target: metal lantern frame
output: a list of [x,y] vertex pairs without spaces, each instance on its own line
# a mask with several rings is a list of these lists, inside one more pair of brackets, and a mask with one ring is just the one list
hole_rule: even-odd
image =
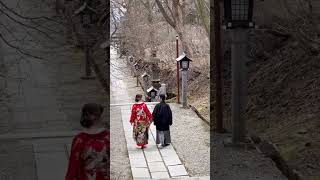
[[150,75],[145,72],[141,77],[142,77],[145,82],[147,82],[149,79]]
[[153,98],[157,97],[156,96],[156,91],[151,91],[150,93],[150,97]]
[[133,65],[135,70],[137,71],[139,69],[139,65],[140,64],[136,63]]
[[130,62],[132,63],[134,60],[132,56],[130,56],[129,59]]
[[184,54],[180,56],[176,59],[179,63],[180,67],[180,70],[188,70],[190,66],[190,63],[192,60],[186,56],[185,52]]
[[235,28],[253,28],[254,24],[252,20],[253,14],[253,7],[254,1],[252,0],[224,0],[224,11],[226,28],[230,29]]
[[94,24],[95,23],[97,18],[96,19],[97,14],[96,10],[92,8],[85,2],[84,3],[75,13],[76,15],[80,15],[80,20],[83,27],[84,28],[90,28],[92,24]]
[[158,90],[156,89],[152,86],[147,90],[147,92],[148,96],[152,98],[155,98],[157,94]]

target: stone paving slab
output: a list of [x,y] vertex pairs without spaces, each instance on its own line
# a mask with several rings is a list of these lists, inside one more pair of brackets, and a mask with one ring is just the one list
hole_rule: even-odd
[[169,174],[167,173],[169,172],[151,172],[152,179],[157,179],[170,178]]
[[147,164],[144,158],[128,158],[130,159],[130,163],[132,168],[148,168]]
[[162,158],[158,150],[154,150],[156,151],[144,151],[144,153],[146,157],[146,159],[148,163],[151,162],[161,162],[162,160]]
[[[34,154],[36,161],[38,180],[45,180],[64,179],[67,169],[70,152],[71,145],[73,137],[68,137],[66,138],[52,138],[36,139],[24,140],[23,142],[27,143],[28,142],[33,144]],[[55,173],[52,173],[53,169]]]
[[170,173],[172,177],[181,176],[187,176],[188,174],[184,166],[182,165],[177,165],[173,166],[168,166],[169,173]]
[[174,154],[167,156],[163,156],[164,161],[167,166],[177,165],[181,165],[182,164],[179,158],[176,154]]
[[164,163],[162,161],[160,162],[149,162],[148,165],[149,169],[151,173],[158,172],[167,172],[167,169]]
[[132,159],[144,159],[145,158],[143,152],[144,151],[131,151],[133,152],[129,152],[129,158]]
[[35,144],[33,145],[34,149],[34,153],[38,153],[53,152],[66,152],[66,150],[64,146],[64,144],[52,144],[46,143],[48,144]]
[[0,179],[3,180],[33,180],[37,179],[35,162],[32,145],[28,144],[20,143],[16,141],[6,141],[8,142],[1,141],[0,144]]
[[[35,154],[37,166],[37,170],[38,180],[51,180],[64,179],[67,169],[68,160],[65,152],[47,152],[45,153],[37,153]],[[54,171],[56,173],[51,173]]]
[[160,149],[160,152],[163,157],[170,157],[171,156],[172,157],[175,151],[173,147],[171,146],[167,146],[166,148]]
[[139,178],[150,178],[150,174],[148,168],[131,168],[133,176],[134,179]]

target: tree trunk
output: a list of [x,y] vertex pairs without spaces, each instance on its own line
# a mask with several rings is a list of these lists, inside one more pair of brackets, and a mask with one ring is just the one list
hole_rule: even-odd
[[83,47],[84,45],[82,37],[79,31],[80,27],[80,23],[81,22],[77,21],[78,16],[75,16],[73,15],[75,10],[76,5],[74,4],[77,2],[65,2],[65,13],[64,11],[65,18],[67,21],[66,29],[66,33],[67,41],[71,42],[78,47]]
[[155,35],[154,30],[152,26],[153,23],[152,8],[150,4],[150,2],[151,1],[147,0],[146,5],[148,7],[146,7],[148,11],[148,20],[150,32],[149,34],[150,36],[149,44],[151,47],[152,50],[155,46]]
[[[89,58],[90,62],[93,67],[95,73],[100,83],[107,94],[109,94],[110,90],[109,84],[107,79],[105,78],[106,76],[102,73],[100,69],[100,65],[96,63],[95,59],[94,58],[91,53],[91,57]],[[108,51],[110,51],[110,48],[108,47],[106,48],[107,54],[109,54]],[[106,61],[109,62],[109,60]],[[107,58],[109,58],[108,56]]]
[[194,56],[193,55],[193,52],[189,45],[189,41],[185,38],[183,29],[184,29],[183,21],[183,17],[182,12],[183,12],[180,2],[179,4],[179,0],[174,0],[172,1],[172,5],[173,9],[172,10],[175,17],[175,27],[174,27],[177,33],[178,34],[181,41],[182,48],[185,53],[190,57]]
[[207,33],[208,38],[210,35],[210,14],[209,10],[210,11],[208,7],[206,6],[206,2],[203,0],[194,0],[198,14],[199,14],[201,21]]

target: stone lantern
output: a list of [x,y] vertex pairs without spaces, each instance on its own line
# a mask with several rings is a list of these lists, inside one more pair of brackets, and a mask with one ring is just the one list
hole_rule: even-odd
[[158,89],[159,87],[160,89],[160,83],[159,85],[160,79],[160,69],[158,65],[159,65],[160,61],[161,60],[157,57],[156,56],[156,50],[153,50],[152,53],[152,57],[150,58],[151,68],[152,72],[151,77],[152,86]]
[[147,90],[147,94],[150,99],[151,102],[156,102],[157,100],[156,96],[158,91],[157,89],[152,86]]
[[142,79],[144,83],[143,82],[144,88],[144,92],[146,96],[147,94],[147,87],[149,87],[149,79],[150,75],[145,72],[143,72],[145,73],[141,75]]

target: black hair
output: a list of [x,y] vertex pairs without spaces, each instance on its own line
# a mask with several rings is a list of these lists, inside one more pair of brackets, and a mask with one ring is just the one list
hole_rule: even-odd
[[163,103],[164,101],[165,103],[166,97],[164,94],[160,94],[159,96]]
[[90,119],[89,115],[94,115],[96,119],[99,119],[101,116],[104,110],[103,106],[99,104],[93,103],[87,103],[89,104],[85,104],[82,108],[82,112],[80,122],[81,125],[86,128],[90,128],[93,124],[95,119]]
[[142,95],[141,94],[137,94],[135,98],[135,102],[139,102],[142,98]]

